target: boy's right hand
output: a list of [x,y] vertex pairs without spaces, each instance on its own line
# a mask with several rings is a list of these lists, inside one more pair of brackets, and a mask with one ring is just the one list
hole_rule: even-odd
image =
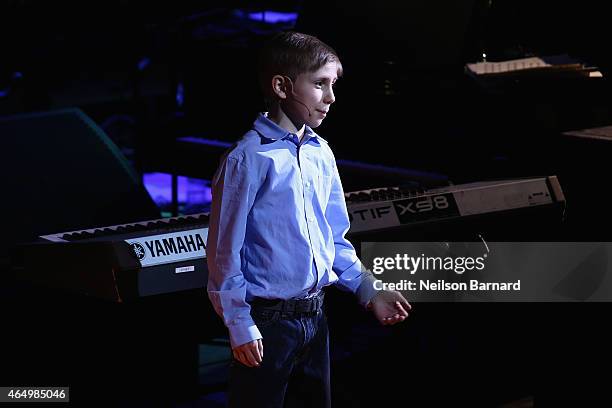
[[258,367],[263,359],[263,344],[262,339],[258,339],[247,343],[243,344],[232,349],[233,354],[234,358],[244,365],[250,367]]

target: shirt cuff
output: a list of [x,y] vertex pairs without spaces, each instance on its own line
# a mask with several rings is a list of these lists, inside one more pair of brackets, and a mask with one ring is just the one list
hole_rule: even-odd
[[357,290],[356,295],[360,304],[365,307],[378,293],[378,289],[376,289],[375,282],[378,282],[370,272],[364,274],[364,278]]
[[236,347],[250,342],[262,338],[262,336],[259,330],[255,324],[252,321],[250,324],[236,325],[228,327],[230,335],[230,344],[232,349]]
[[375,283],[377,281],[371,272],[364,267],[358,259],[357,261],[338,276],[338,281],[336,281],[336,285],[355,294],[359,302],[362,306],[366,306],[369,301],[376,295],[378,291],[375,287]]

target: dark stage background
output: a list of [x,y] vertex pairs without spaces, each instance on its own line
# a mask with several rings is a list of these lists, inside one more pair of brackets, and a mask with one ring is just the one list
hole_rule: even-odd
[[[568,202],[563,220],[549,231],[538,219],[525,217],[496,234],[519,240],[609,241],[609,170],[612,140],[570,137],[563,132],[611,125],[609,24],[601,2],[509,1],[379,1],[372,3],[341,1],[194,1],[149,3],[112,0],[85,2],[4,1],[0,6],[0,145],[3,188],[0,209],[7,222],[2,242],[2,339],[0,385],[71,385],[75,401],[91,405],[101,392],[114,405],[129,399],[146,405],[158,397],[172,406],[223,406],[228,352],[224,331],[201,290],[155,296],[121,307],[38,287],[33,288],[18,279],[24,261],[16,247],[46,234],[205,211],[210,200],[207,189],[221,152],[248,130],[263,104],[255,73],[256,50],[263,40],[277,31],[293,29],[318,36],[337,50],[345,67],[330,114],[318,132],[329,141],[338,159],[347,163],[341,169],[346,191],[405,185],[426,189],[443,184],[557,175]],[[602,333],[610,310],[609,304],[415,304],[414,316],[400,326],[382,329],[345,294],[331,291],[327,305],[332,334],[334,405],[359,406],[397,401],[403,405],[528,406],[574,401],[581,406],[596,395],[611,399],[590,370],[610,368],[609,335]],[[465,74],[464,64],[481,60],[483,52],[489,61],[566,54],[600,70],[602,77],[570,75],[510,76],[484,80]],[[157,197],[157,187],[169,194],[171,175],[185,177],[200,190],[179,190],[177,200]],[[76,108],[99,129],[73,127],[57,117],[57,113]],[[106,137],[116,145],[112,153],[85,155]],[[142,376],[146,379],[137,394],[128,385]],[[37,126],[26,114],[50,119]],[[115,205],[96,207],[103,195]],[[502,216],[490,220],[493,230]]]

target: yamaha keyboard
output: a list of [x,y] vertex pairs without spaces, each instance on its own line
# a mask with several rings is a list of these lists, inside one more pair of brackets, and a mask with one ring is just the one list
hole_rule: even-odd
[[129,299],[206,287],[207,274],[205,245],[208,231],[208,213],[191,215],[144,221],[40,236],[39,242],[23,245],[20,252],[23,265],[19,275],[38,284],[72,290],[87,295],[118,302]]
[[[500,220],[514,214],[524,218],[536,213],[539,221],[544,213],[551,220],[562,221],[565,207],[565,197],[556,176],[545,177],[495,181],[485,181],[417,191],[398,187],[372,189],[345,193],[351,224],[349,234],[354,237],[372,237],[379,233],[378,237],[384,237],[386,233],[419,226],[424,230],[434,233],[436,228],[446,222],[461,220],[463,227],[473,224],[480,218],[490,223],[493,219]],[[401,233],[395,235],[395,239],[402,239]],[[539,223],[535,221],[534,228]]]
[[[22,320],[27,321],[33,311],[51,318],[35,325],[26,324],[28,339],[43,335],[46,344],[51,345],[55,355],[49,364],[46,350],[32,365],[52,366],[53,377],[68,378],[81,395],[94,392],[93,384],[110,384],[109,392],[101,397],[105,405],[113,406],[118,399],[134,400],[148,390],[128,384],[135,378],[148,387],[164,388],[157,401],[166,394],[196,393],[199,381],[198,358],[201,343],[227,334],[226,330],[208,300],[205,289],[207,278],[205,245],[208,231],[208,213],[187,216],[159,219],[40,236],[40,240],[20,246],[17,267],[14,271],[21,284],[16,286],[28,311]],[[34,355],[31,347],[21,353],[28,356]]]

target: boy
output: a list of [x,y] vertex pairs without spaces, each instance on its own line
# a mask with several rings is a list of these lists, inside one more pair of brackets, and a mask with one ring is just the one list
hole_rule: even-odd
[[260,55],[260,79],[269,111],[258,116],[253,127],[224,158],[213,180],[213,197],[207,247],[209,272],[208,293],[217,313],[221,316],[229,330],[234,359],[230,371],[229,406],[249,407],[294,405],[324,407],[330,405],[328,336],[327,323],[321,309],[324,287],[333,283],[356,294],[361,304],[372,310],[382,324],[393,324],[405,320],[411,307],[399,292],[375,291],[372,274],[363,270],[352,245],[344,237],[350,226],[342,187],[333,154],[326,141],[312,130],[321,124],[335,100],[333,86],[343,69],[335,50],[314,37],[294,32],[277,34],[263,48]]

